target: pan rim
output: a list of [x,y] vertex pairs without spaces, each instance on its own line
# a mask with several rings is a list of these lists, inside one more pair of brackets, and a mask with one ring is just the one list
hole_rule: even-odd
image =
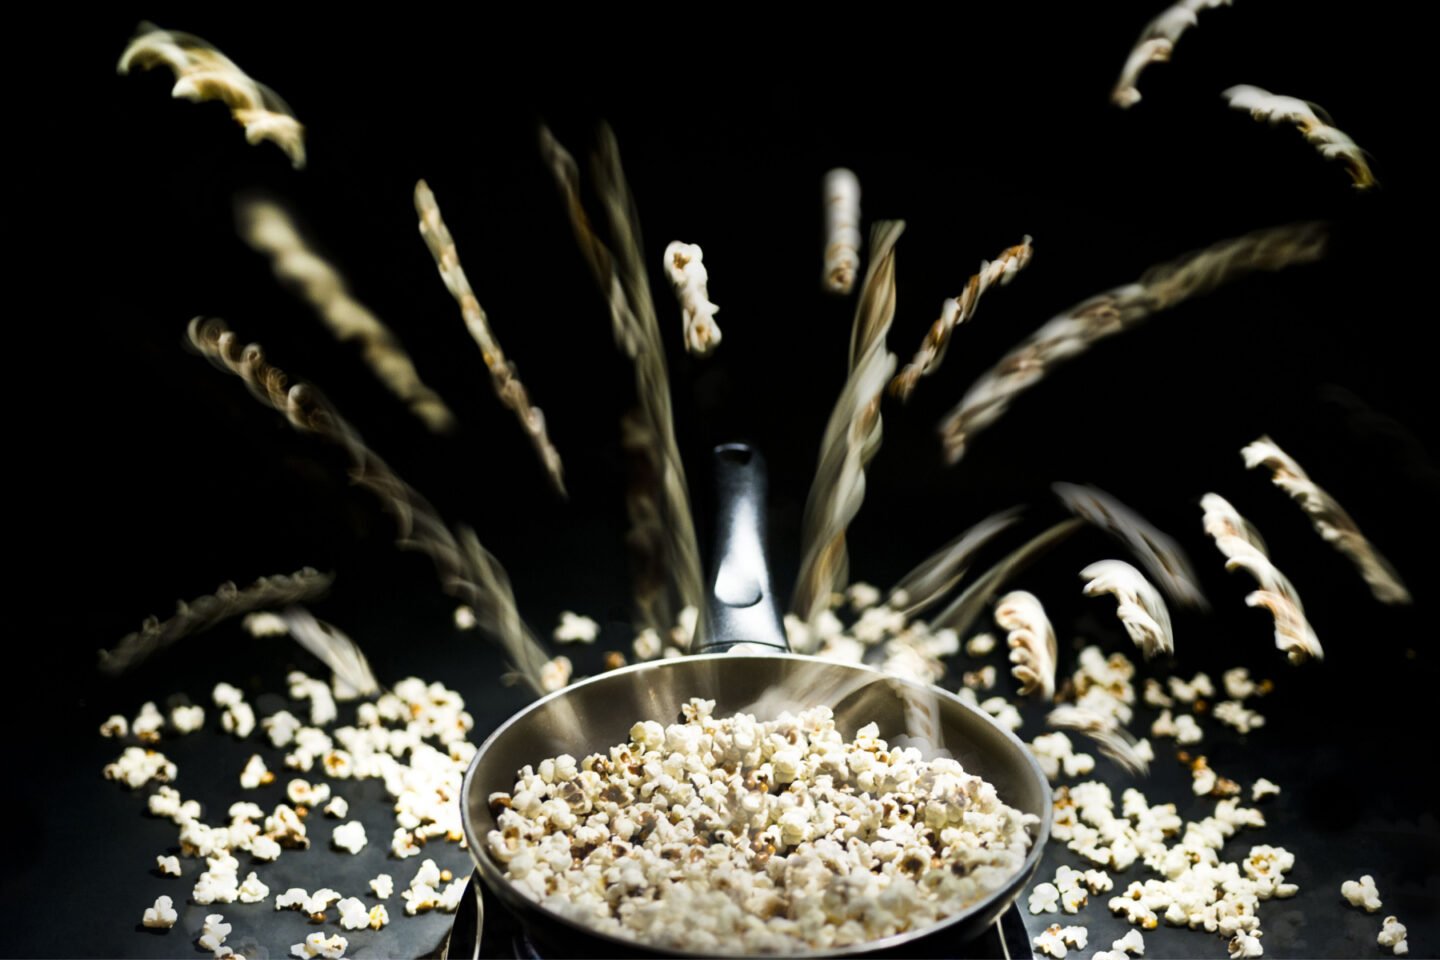
[[[461,822],[471,857],[482,880],[510,908],[537,911],[545,920],[563,925],[577,934],[611,944],[618,950],[639,950],[686,958],[749,958],[757,954],[710,951],[702,953],[665,948],[631,937],[622,937],[596,929],[552,911],[517,891],[486,852],[471,816],[470,799],[475,775],[486,753],[500,737],[546,703],[562,699],[589,685],[612,682],[626,674],[680,667],[698,661],[725,659],[784,659],[868,673],[881,680],[918,687],[958,705],[999,732],[1019,754],[1034,781],[1042,787],[1042,817],[1025,860],[1009,880],[967,908],[920,929],[911,930],[837,949],[815,950],[759,955],[789,958],[843,957],[886,951],[939,932],[967,918],[988,911],[1000,897],[1018,899],[1019,894],[1010,894],[1011,885],[1018,879],[1022,888],[1036,870],[1050,836],[1053,819],[1053,791],[1035,756],[1015,734],[991,716],[936,684],[921,684],[868,665],[848,663],[808,655],[752,648],[748,651],[690,655],[635,664],[597,674],[536,699],[497,727],[477,749],[461,783]],[[522,916],[521,927],[529,926]]]

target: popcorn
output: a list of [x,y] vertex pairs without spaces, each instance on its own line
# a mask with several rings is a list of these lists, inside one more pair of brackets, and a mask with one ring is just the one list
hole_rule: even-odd
[[1396,956],[1408,954],[1407,930],[1405,926],[1399,922],[1396,916],[1392,915],[1385,918],[1380,932],[1377,937],[1377,943],[1382,946],[1391,948]]
[[243,693],[237,688],[227,683],[221,682],[215,686],[212,692],[212,699],[216,707],[226,708],[242,702],[244,698]]
[[[540,683],[542,690],[547,693],[563,689],[569,682],[574,668],[567,657],[558,656],[546,662],[542,667],[540,673]],[[641,637],[637,637],[635,643],[636,654],[639,659],[650,659],[659,653],[659,639],[651,630],[651,635],[655,636],[653,652],[647,657],[640,654]]]
[[250,852],[254,859],[264,862],[272,862],[280,857],[282,847],[275,839],[264,835],[256,837],[252,842]]
[[128,721],[124,716],[117,714],[109,717],[99,728],[100,735],[107,738],[127,736],[129,729]]
[[1068,954],[1067,945],[1081,950],[1086,946],[1088,935],[1086,928],[1075,926],[1062,927],[1058,924],[1053,924],[1031,942],[1043,953],[1060,960]]
[[[637,661],[646,661],[654,659],[661,654],[662,643],[658,633],[652,628],[646,628],[636,635],[632,643],[632,651]],[[568,671],[565,675],[568,683]]]
[[595,641],[599,633],[599,624],[594,620],[567,610],[561,613],[561,621],[552,634],[557,643],[582,643],[589,644]]
[[1213,684],[1209,676],[1202,672],[1196,674],[1188,683],[1180,678],[1172,676],[1167,679],[1170,694],[1176,699],[1184,703],[1191,703],[1203,697],[1213,697],[1215,692]]
[[337,891],[327,888],[321,888],[309,895],[300,906],[300,911],[317,921],[323,921],[329,905],[341,899],[341,895]]
[[160,739],[159,731],[164,723],[164,716],[157,708],[154,702],[147,702],[142,705],[140,712],[131,724],[131,732],[143,743],[157,743]]
[[341,960],[349,945],[347,939],[337,934],[327,938],[322,931],[308,935],[303,943],[292,945],[291,956],[303,960],[310,960],[317,957],[322,957],[326,960]]
[[356,930],[363,929],[369,926],[370,920],[369,912],[359,898],[349,897],[339,901],[337,905],[340,915],[339,922],[343,929]]
[[153,780],[160,783],[168,783],[176,777],[177,767],[158,751],[137,747],[127,747],[116,761],[105,766],[102,771],[105,779],[119,781],[132,790],[137,789]]
[[994,687],[998,679],[998,673],[994,665],[987,665],[976,671],[966,671],[962,677],[962,683],[966,688],[988,690]]
[[367,839],[363,823],[359,821],[351,821],[335,828],[332,834],[332,843],[336,848],[345,850],[352,854],[358,854],[367,843]]
[[1263,956],[1263,948],[1259,941],[1257,930],[1255,935],[1243,932],[1237,933],[1231,940],[1228,946],[1229,956],[1233,958],[1251,958]]
[[1260,691],[1260,685],[1255,683],[1250,677],[1249,669],[1245,667],[1238,667],[1225,671],[1222,675],[1222,684],[1228,697],[1237,701],[1241,701]]
[[1251,793],[1252,801],[1258,802],[1268,797],[1275,796],[1280,793],[1280,787],[1276,785],[1267,779],[1261,778],[1253,783]]
[[275,613],[266,611],[248,613],[242,620],[242,627],[253,637],[260,638],[265,637],[284,636],[289,632],[289,628],[284,619]]
[[238,898],[240,885],[237,874],[239,864],[237,859],[223,852],[216,856],[207,858],[208,869],[201,873],[192,891],[192,899],[197,903],[204,905],[215,903],[233,903]]
[[1361,907],[1367,912],[1371,913],[1378,912],[1382,905],[1373,877],[1369,875],[1364,875],[1358,881],[1345,881],[1341,887],[1341,894],[1352,906]]
[[404,859],[421,854],[421,850],[411,832],[403,828],[397,828],[392,837],[391,854],[400,859]]
[[965,645],[966,654],[973,657],[981,657],[993,652],[996,646],[996,639],[991,633],[980,633],[970,638]]
[[198,946],[203,949],[212,951],[217,959],[233,955],[233,949],[221,946],[232,929],[232,925],[223,922],[223,916],[219,914],[211,914],[206,916],[201,936],[197,940]]
[[467,605],[460,605],[455,608],[453,617],[456,628],[462,630],[467,630],[474,629],[478,623],[473,609]]
[[349,807],[348,802],[343,797],[336,795],[329,800],[323,808],[323,812],[327,815],[339,819],[343,819],[348,815]]
[[269,737],[272,746],[279,748],[287,747],[293,740],[296,733],[303,725],[299,718],[287,711],[283,710],[265,719],[260,723]]
[[171,722],[179,734],[188,734],[202,729],[204,722],[204,709],[198,705],[176,706],[171,710]]
[[228,733],[232,733],[237,739],[245,739],[252,733],[256,724],[256,718],[252,707],[247,703],[240,701],[227,706],[221,715],[222,728]]
[[388,874],[382,873],[375,878],[369,881],[369,885],[377,899],[387,899],[393,894],[393,878]]
[[1029,896],[1028,905],[1030,912],[1034,915],[1057,911],[1060,894],[1059,889],[1053,884],[1047,882],[1040,884],[1033,888]]
[[312,678],[300,671],[293,671],[287,676],[290,699],[310,701],[310,724],[315,727],[321,727],[335,721],[338,715],[335,701],[329,686],[322,681]]
[[390,922],[390,920],[387,908],[382,904],[378,904],[370,909],[368,916],[370,927],[377,931]]
[[243,789],[255,789],[273,782],[275,778],[273,773],[269,771],[260,755],[252,754],[240,775],[240,783]]
[[1119,939],[1112,943],[1112,949],[1137,956],[1142,956],[1145,950],[1143,937],[1139,930],[1132,929]]
[[307,781],[299,778],[290,780],[287,786],[287,795],[293,805],[318,806],[330,798],[331,790],[328,784],[323,783],[312,785]]
[[157,868],[162,875],[180,877],[182,873],[178,858],[174,856],[156,856]]
[[1214,717],[1219,721],[1235,729],[1243,734],[1247,734],[1253,729],[1264,725],[1265,719],[1262,715],[1245,707],[1237,700],[1227,700],[1217,703],[1213,711]]
[[142,921],[144,927],[152,929],[168,929],[173,927],[178,919],[178,913],[173,908],[173,902],[171,897],[163,895],[157,898],[153,906],[144,910]]
[[275,910],[292,909],[298,909],[302,910],[309,896],[303,888],[291,888],[276,897],[275,904]]
[[876,587],[866,582],[854,582],[846,590],[846,597],[855,611],[863,611],[879,603],[881,596],[881,591]]
[[244,882],[239,886],[238,897],[242,903],[255,903],[262,902],[268,898],[270,892],[269,887],[259,880],[257,873],[252,871],[248,875]]
[[1200,742],[1203,738],[1203,732],[1192,715],[1184,714],[1173,718],[1169,709],[1164,709],[1153,723],[1150,730],[1151,736],[1158,738],[1174,738],[1179,744],[1188,745]]

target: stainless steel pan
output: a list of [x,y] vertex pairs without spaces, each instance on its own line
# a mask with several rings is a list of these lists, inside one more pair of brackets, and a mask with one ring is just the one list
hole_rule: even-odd
[[712,597],[698,650],[690,656],[635,665],[596,676],[538,700],[497,729],[481,746],[464,779],[462,810],[467,843],[482,881],[520,922],[543,956],[687,955],[592,930],[550,912],[514,889],[488,851],[486,837],[497,825],[487,800],[490,793],[512,790],[519,768],[565,752],[579,758],[627,741],[636,720],[676,723],[681,705],[693,697],[716,700],[716,717],[747,711],[766,721],[782,712],[825,704],[833,709],[838,729],[848,740],[864,724],[877,722],[882,737],[933,752],[942,749],[995,785],[1005,803],[1042,819],[1023,868],[1000,890],[935,925],[843,949],[787,956],[845,956],[886,953],[903,954],[918,938],[936,936],[957,944],[975,938],[1014,901],[1035,871],[1050,830],[1052,813],[1049,784],[1032,755],[1013,734],[945,690],[901,680],[869,668],[789,653],[771,593],[764,549],[765,474],[759,454],[744,445],[726,445],[716,449],[719,501]]

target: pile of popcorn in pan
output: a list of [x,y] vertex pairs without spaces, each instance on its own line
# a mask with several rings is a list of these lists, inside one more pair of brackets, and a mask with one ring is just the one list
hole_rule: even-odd
[[[143,927],[168,930],[178,923],[177,899],[203,905],[272,904],[275,910],[298,910],[321,928],[288,950],[296,958],[341,958],[358,931],[381,929],[391,922],[391,908],[409,917],[430,910],[455,911],[465,890],[465,876],[457,877],[422,855],[427,842],[464,844],[459,805],[461,781],[476,748],[467,738],[474,723],[460,696],[442,685],[408,677],[380,696],[356,704],[354,724],[338,726],[337,698],[347,698],[345,689],[294,671],[289,676],[289,694],[301,716],[284,709],[260,719],[239,689],[223,682],[212,690],[217,732],[244,742],[258,734],[268,754],[281,757],[273,771],[258,751],[236,769],[236,798],[219,821],[177,788],[180,772],[159,748],[164,738],[189,735],[206,728],[205,707],[189,704],[173,707],[168,716],[148,701],[132,720],[117,714],[100,725],[101,736],[138,741],[103,769],[104,776],[131,790],[148,790],[147,813],[176,824],[179,855],[156,855],[156,872],[186,884],[189,891],[161,897],[140,913]],[[264,878],[266,866],[319,844],[354,856],[371,842],[360,819],[351,819],[351,805],[342,793],[346,784],[365,779],[380,780],[393,803],[394,831],[386,840],[392,860],[420,859],[419,869],[382,873],[369,881],[367,890],[303,889],[271,890]],[[208,915],[195,942],[218,958],[235,955],[225,941],[233,926],[219,912]],[[267,810],[245,796],[284,778],[286,800]],[[316,862],[315,873],[322,874],[327,864]]]

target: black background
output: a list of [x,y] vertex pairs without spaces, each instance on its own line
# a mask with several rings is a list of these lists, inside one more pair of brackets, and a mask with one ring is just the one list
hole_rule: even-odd
[[[22,521],[28,668],[67,686],[21,684],[55,720],[27,738],[40,765],[103,717],[207,676],[230,658],[254,655],[234,629],[190,641],[118,687],[93,675],[92,655],[179,599],[308,565],[338,573],[332,597],[314,608],[360,641],[388,678],[472,656],[480,640],[454,637],[428,560],[393,549],[393,521],[347,481],[342,454],[294,431],[182,345],[188,319],[217,314],[295,377],[317,383],[381,454],[451,520],[469,522],[510,571],[522,611],[542,636],[566,607],[601,619],[611,648],[630,640],[618,417],[633,401],[632,381],[535,140],[543,120],[584,164],[600,119],[613,124],[639,208],[670,367],[678,433],[704,531],[707,450],[737,437],[757,443],[770,460],[772,563],[782,599],[794,581],[802,510],[826,418],[843,382],[853,302],[820,295],[820,176],[837,164],[859,173],[864,217],[908,220],[898,248],[899,308],[889,342],[903,363],[980,262],[1032,233],[1036,257],[1012,285],[992,292],[908,405],[886,402],[884,438],[850,542],[852,576],[884,585],[985,513],[1024,502],[1034,527],[1061,515],[1046,491],[1055,479],[1099,484],[1183,542],[1217,611],[1177,617],[1181,671],[1249,663],[1294,687],[1295,732],[1320,715],[1337,719],[1316,737],[1367,757],[1403,816],[1418,815],[1435,678],[1430,556],[1440,499],[1432,391],[1430,167],[1411,31],[1392,3],[1329,13],[1305,4],[1253,4],[1210,12],[1140,84],[1145,100],[1126,112],[1107,102],[1119,68],[1155,5],[959,8],[935,20],[902,11],[817,12],[804,24],[751,12],[724,24],[675,7],[620,15],[393,10],[383,18],[201,9],[106,12],[34,51],[26,101],[41,108],[35,176],[16,184],[27,253],[10,284],[26,296],[10,320],[27,335],[12,410],[28,449],[10,464],[29,494],[12,508]],[[1183,252],[1260,227],[1319,217],[1333,222],[1332,254],[1323,264],[1250,279],[1161,315],[1056,372],[974,442],[958,467],[943,467],[933,427],[976,377],[1048,316]],[[452,437],[432,437],[235,235],[234,200],[256,190],[283,200],[358,297],[391,327],[462,424]],[[222,106],[170,100],[168,70],[119,78],[113,67],[140,17],[203,36],[284,97],[307,128],[308,168],[298,173],[271,143],[250,147]],[[420,176],[435,190],[473,286],[564,457],[570,502],[555,497],[513,416],[494,397],[478,355],[417,231],[410,192]],[[1221,492],[1266,533],[1275,561],[1297,583],[1327,653],[1324,663],[1293,672],[1274,649],[1267,616],[1244,608],[1245,577],[1229,577],[1200,529],[1198,497]],[[1243,470],[1238,448],[1267,431],[1347,507],[1416,593],[1414,608],[1386,609],[1262,474]],[[1225,106],[1219,91],[1242,82],[1316,101],[1371,154],[1381,189],[1361,195],[1292,130],[1258,124]],[[667,241],[702,244],[725,341],[709,360],[683,354],[678,310],[658,266]],[[1106,610],[1081,602],[1074,571],[1113,547],[1087,532],[1019,583],[1045,598],[1063,635],[1117,636]],[[55,849],[32,837],[25,857],[51,863]],[[467,697],[504,697],[491,672]],[[21,792],[27,811],[47,806],[39,792]],[[1326,827],[1348,825],[1342,804]]]

